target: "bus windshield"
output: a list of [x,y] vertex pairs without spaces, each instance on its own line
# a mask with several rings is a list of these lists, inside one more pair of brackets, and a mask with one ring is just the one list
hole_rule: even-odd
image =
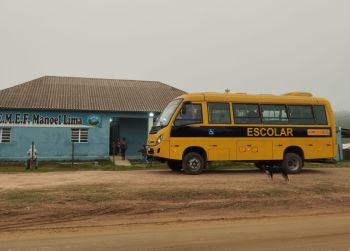
[[175,99],[169,103],[165,109],[161,114],[156,121],[154,125],[156,127],[164,127],[168,125],[170,120],[174,113],[177,108],[182,101],[182,99]]

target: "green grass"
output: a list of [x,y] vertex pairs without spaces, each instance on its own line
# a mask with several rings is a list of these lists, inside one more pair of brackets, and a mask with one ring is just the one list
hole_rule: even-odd
[[[73,166],[70,161],[53,162],[55,161],[47,162],[39,162],[39,168],[36,170],[25,170],[24,166],[24,162],[0,162],[0,173],[7,173],[30,172],[46,172],[69,171],[120,171],[139,170],[162,169],[168,169],[165,163],[154,162],[151,166],[139,161],[132,161],[132,166],[114,166],[111,161],[107,160],[98,160],[94,161],[75,162]],[[208,165],[210,170],[217,170],[240,169],[256,169],[253,163],[243,162],[237,162],[228,161],[224,162],[212,162]],[[335,163],[315,163],[305,162],[305,168],[327,168],[334,167],[338,168],[345,167],[350,167],[350,161],[342,161]]]
[[134,201],[153,202],[157,201],[170,202],[189,202],[207,200],[236,200],[247,199],[251,200],[267,198],[276,199],[286,198],[290,195],[300,197],[318,195],[346,194],[350,192],[349,187],[328,183],[321,182],[307,187],[288,186],[284,187],[277,186],[277,187],[248,190],[241,190],[233,188],[211,188],[185,187],[173,189],[164,187],[125,187],[110,183],[104,183],[80,185],[65,185],[54,188],[38,189],[17,189],[0,191],[0,204],[11,205],[30,205],[46,203],[58,204],[67,203],[103,203],[123,201]]
[[0,193],[0,201],[3,201],[16,204],[21,203],[28,204],[42,202],[47,202],[51,201],[54,197],[48,190],[23,190],[18,189],[14,190]]
[[188,202],[204,200],[232,199],[247,196],[250,198],[259,198],[267,196],[278,196],[282,193],[278,191],[252,191],[246,192],[233,189],[204,188],[200,189],[196,188],[180,188],[176,189],[152,188],[132,188],[126,189],[120,188],[113,184],[91,184],[89,185],[74,185],[62,186],[58,188],[42,189],[31,189],[27,190],[21,189],[16,189],[8,191],[4,191],[0,192],[0,203],[16,205],[29,205],[45,203],[65,203],[69,202],[76,203],[103,203],[115,201],[145,201],[150,202],[155,201]]
[[218,161],[216,162],[211,162],[209,165],[209,169],[212,170],[219,170],[238,169],[249,169],[251,168],[256,169],[255,165],[252,163],[246,162],[242,162],[224,161]]
[[350,162],[349,160],[345,160],[343,161],[339,161],[335,163],[321,163],[305,162],[305,167],[308,168],[323,168],[336,167],[340,168],[341,167],[350,167]]
[[65,161],[58,162],[54,161],[46,162],[42,161],[41,163],[39,160],[39,165],[38,169],[25,170],[24,162],[0,162],[0,173],[6,173],[29,172],[46,172],[69,171],[121,171],[136,170],[159,169],[166,168],[166,165],[155,161],[152,165],[146,165],[140,162],[136,162],[131,166],[115,166],[111,161],[107,160],[99,160],[97,161],[81,161],[83,162],[76,161],[72,166],[71,162]]

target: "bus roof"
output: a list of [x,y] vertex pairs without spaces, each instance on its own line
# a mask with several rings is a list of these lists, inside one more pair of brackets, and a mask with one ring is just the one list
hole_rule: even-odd
[[222,102],[226,101],[235,102],[240,103],[238,102],[259,103],[289,103],[294,104],[292,103],[301,104],[323,104],[329,102],[325,98],[313,96],[310,92],[292,92],[280,95],[266,94],[257,94],[235,93],[229,93],[207,92],[199,92],[197,93],[191,93],[185,94],[179,97],[185,100],[196,101],[210,101],[214,102],[214,101],[218,102],[222,101]]

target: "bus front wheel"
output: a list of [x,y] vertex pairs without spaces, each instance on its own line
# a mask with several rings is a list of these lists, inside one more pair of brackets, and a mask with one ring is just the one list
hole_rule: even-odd
[[205,165],[203,157],[199,154],[195,152],[190,152],[186,154],[183,159],[182,164],[183,169],[186,174],[190,174],[194,175],[199,174],[201,173]]
[[303,167],[303,159],[296,153],[290,153],[292,152],[284,154],[284,158],[282,164],[283,168],[287,169],[288,171],[288,173],[295,174],[300,172]]
[[181,171],[182,167],[182,165],[181,161],[172,160],[168,160],[167,163],[167,165],[171,170],[176,171]]

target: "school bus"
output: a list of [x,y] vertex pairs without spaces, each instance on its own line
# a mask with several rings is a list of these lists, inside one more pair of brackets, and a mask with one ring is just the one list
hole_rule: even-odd
[[175,171],[183,170],[186,174],[200,174],[207,166],[208,162],[215,161],[245,161],[254,162],[258,168],[263,168],[267,165],[280,165],[287,169],[289,173],[297,173],[301,171],[304,165],[304,160],[316,160],[334,158],[336,154],[336,133],[334,116],[329,101],[321,97],[316,97],[306,92],[293,92],[281,95],[251,95],[243,93],[193,93],[183,95],[171,101],[155,122],[149,133],[147,147],[149,155],[162,161],[167,161],[169,168]]

